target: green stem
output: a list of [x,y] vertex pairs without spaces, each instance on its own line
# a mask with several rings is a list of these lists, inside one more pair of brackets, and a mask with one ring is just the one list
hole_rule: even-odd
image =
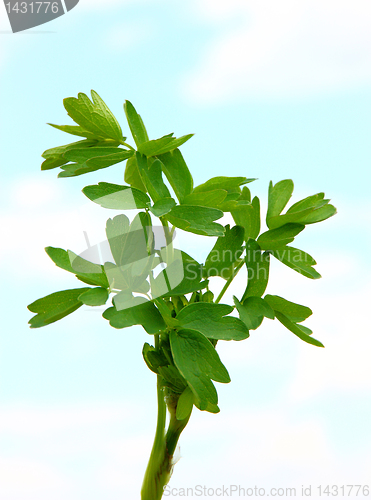
[[179,439],[181,433],[184,429],[189,421],[190,416],[182,421],[177,420],[175,415],[172,415],[170,419],[168,430],[166,434],[166,440],[167,450],[169,455],[173,456]]
[[165,237],[167,245],[171,245],[172,243],[172,239],[174,227],[170,230],[168,222],[164,217],[160,217],[161,222],[163,226],[164,230]]
[[135,151],[135,148],[134,148],[128,144],[124,141],[121,141],[120,144],[125,146],[130,149],[130,150]]
[[168,222],[164,217],[160,217],[161,222],[164,229],[164,233],[166,241],[167,249],[166,248],[167,256],[167,264],[168,266],[172,263],[174,258],[173,237],[173,232],[174,231],[170,230]]
[[[144,478],[141,493],[141,500],[160,500],[163,492],[163,487],[167,484],[166,469],[164,448],[165,442],[166,407],[164,393],[164,389],[161,376],[157,374],[157,398],[158,410],[156,431],[153,445]],[[159,344],[159,335],[156,335],[155,340],[155,346],[158,350]]]
[[[158,374],[157,382],[158,417],[155,437],[150,457],[144,477],[141,493],[141,500],[161,500],[164,490],[170,479],[173,465],[173,456],[181,433],[188,423],[189,417],[180,421],[176,419],[176,405],[180,395],[173,395],[167,399],[170,418],[168,429],[165,436],[166,413],[165,390],[163,383],[162,377]],[[155,341],[156,349],[159,345],[159,335],[157,335]]]
[[243,265],[245,261],[243,260],[245,259],[241,259],[241,260],[237,266],[234,270],[232,274],[226,282],[218,296],[216,300],[215,299],[215,303],[219,303],[221,299],[232,282],[235,277],[236,276]]

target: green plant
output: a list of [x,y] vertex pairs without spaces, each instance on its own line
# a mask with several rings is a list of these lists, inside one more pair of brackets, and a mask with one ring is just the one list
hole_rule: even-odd
[[[272,256],[302,275],[312,279],[321,277],[314,268],[315,260],[305,252],[289,245],[307,225],[325,220],[335,214],[336,210],[322,192],[296,202],[282,215],[293,191],[293,181],[285,180],[269,185],[266,221],[268,230],[260,234],[260,203],[257,197],[252,198],[247,184],[256,179],[241,177],[215,177],[196,187],[179,149],[192,135],[175,138],[172,133],[156,140],[150,140],[141,118],[128,100],[123,105],[136,148],[128,144],[116,119],[96,92],[92,91],[92,101],[84,94],[64,100],[64,106],[76,125],[51,126],[84,139],[45,151],[42,171],[61,167],[60,177],[74,177],[126,161],[124,186],[104,182],[84,187],[83,192],[89,199],[105,208],[121,210],[140,209],[131,222],[123,213],[107,220],[106,231],[112,258],[102,265],[88,261],[69,250],[47,247],[46,252],[57,266],[76,275],[85,287],[57,292],[35,301],[27,307],[36,315],[29,321],[31,328],[38,328],[52,323],[75,311],[84,304],[91,307],[104,305],[112,294],[112,304],[102,315],[115,329],[141,325],[153,340],[143,345],[143,356],[147,365],[157,376],[158,415],[155,439],[142,488],[142,500],[159,500],[170,478],[173,456],[180,435],[187,424],[194,405],[200,410],[219,413],[217,393],[213,382],[228,383],[231,379],[216,350],[218,340],[243,340],[249,337],[249,331],[259,327],[264,318],[277,319],[289,330],[302,340],[315,346],[324,347],[321,342],[312,337],[312,331],[301,323],[313,313],[309,308],[289,301],[276,295],[264,295],[268,281],[270,260]],[[173,246],[175,227],[198,235],[218,237],[204,264],[199,263],[189,255]],[[234,297],[234,305],[220,304],[224,294],[243,265],[247,268],[247,286],[241,298]],[[225,280],[225,284],[215,299],[210,283],[215,275]],[[215,222],[226,212],[230,213],[236,225],[223,226]],[[159,227],[154,226],[152,218],[160,219]],[[167,410],[171,416],[165,429]],[[235,308],[239,317],[230,315]]]

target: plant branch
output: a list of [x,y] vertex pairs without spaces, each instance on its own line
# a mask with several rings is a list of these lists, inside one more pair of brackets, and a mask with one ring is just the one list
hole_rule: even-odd
[[121,141],[120,144],[125,146],[131,150],[134,151],[136,151],[135,148],[134,148],[128,144],[124,141]]
[[[141,500],[160,500],[163,493],[163,488],[168,482],[165,451],[165,442],[166,407],[162,377],[157,374],[157,397],[158,411],[155,437],[150,457],[144,477],[141,493]],[[159,347],[159,335],[155,335],[155,346],[157,350]]]
[[241,259],[239,263],[235,269],[234,269],[233,273],[226,282],[218,296],[216,300],[215,299],[215,303],[219,303],[221,299],[232,282],[235,277],[236,276],[243,265],[245,261],[243,260],[245,259]]
[[[180,436],[187,424],[190,416],[183,420],[176,420],[176,407],[180,395],[171,392],[164,387],[162,378],[159,374],[157,377],[157,390],[158,412],[156,431],[155,437],[150,457],[144,478],[141,493],[141,500],[161,500],[164,490],[170,479],[173,466],[173,456]],[[170,420],[167,432],[165,435],[166,413],[168,408],[170,415]],[[156,335],[155,342],[156,349],[159,349],[159,335]]]

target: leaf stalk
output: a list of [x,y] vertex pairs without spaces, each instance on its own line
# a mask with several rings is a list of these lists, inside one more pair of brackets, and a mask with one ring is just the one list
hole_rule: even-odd
[[220,302],[221,299],[229,287],[235,277],[238,273],[239,271],[242,267],[245,261],[243,260],[245,259],[241,259],[241,260],[234,270],[232,274],[228,279],[223,287],[216,300],[215,301],[216,304]]

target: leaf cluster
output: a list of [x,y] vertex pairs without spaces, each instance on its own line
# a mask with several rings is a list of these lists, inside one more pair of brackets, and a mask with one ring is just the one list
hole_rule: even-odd
[[[249,338],[249,331],[257,329],[265,318],[276,319],[288,330],[307,343],[323,348],[321,341],[312,337],[312,331],[301,323],[313,313],[309,308],[275,295],[264,294],[268,283],[271,258],[275,258],[286,266],[307,278],[316,279],[321,276],[315,269],[316,262],[308,253],[290,245],[307,225],[326,220],[337,212],[321,192],[296,202],[283,212],[292,195],[294,186],[291,179],[269,184],[266,230],[261,231],[260,200],[245,186],[256,179],[245,177],[217,176],[196,187],[179,147],[191,138],[192,133],[178,138],[172,133],[150,141],[142,119],[128,100],[123,106],[134,146],[128,144],[115,117],[97,93],[92,90],[91,99],[81,92],[77,98],[65,98],[64,106],[75,125],[51,125],[62,131],[85,139],[43,152],[42,170],[60,168],[59,177],[73,177],[125,162],[124,185],[102,182],[84,187],[83,192],[88,199],[106,209],[140,211],[131,220],[122,212],[106,222],[107,243],[111,257],[102,264],[94,264],[69,250],[47,247],[46,252],[57,266],[73,274],[89,287],[60,291],[37,300],[27,307],[36,314],[30,321],[31,328],[38,328],[62,319],[84,305],[92,307],[104,306],[111,297],[111,302],[102,314],[112,327],[119,329],[141,324],[147,333],[154,336],[154,343],[144,343],[143,356],[148,368],[161,377],[164,385],[177,399],[176,415],[179,420],[188,418],[193,406],[211,412],[219,412],[217,392],[213,382],[229,383],[230,377],[216,350],[218,340],[239,341]],[[204,263],[200,263],[181,250],[174,247],[175,228],[199,235],[217,238]],[[240,298],[234,297],[234,305],[220,304],[222,296],[242,266],[247,270],[246,289]],[[215,276],[226,283],[216,299],[211,289]],[[228,212],[236,225],[222,225],[219,220]]]

